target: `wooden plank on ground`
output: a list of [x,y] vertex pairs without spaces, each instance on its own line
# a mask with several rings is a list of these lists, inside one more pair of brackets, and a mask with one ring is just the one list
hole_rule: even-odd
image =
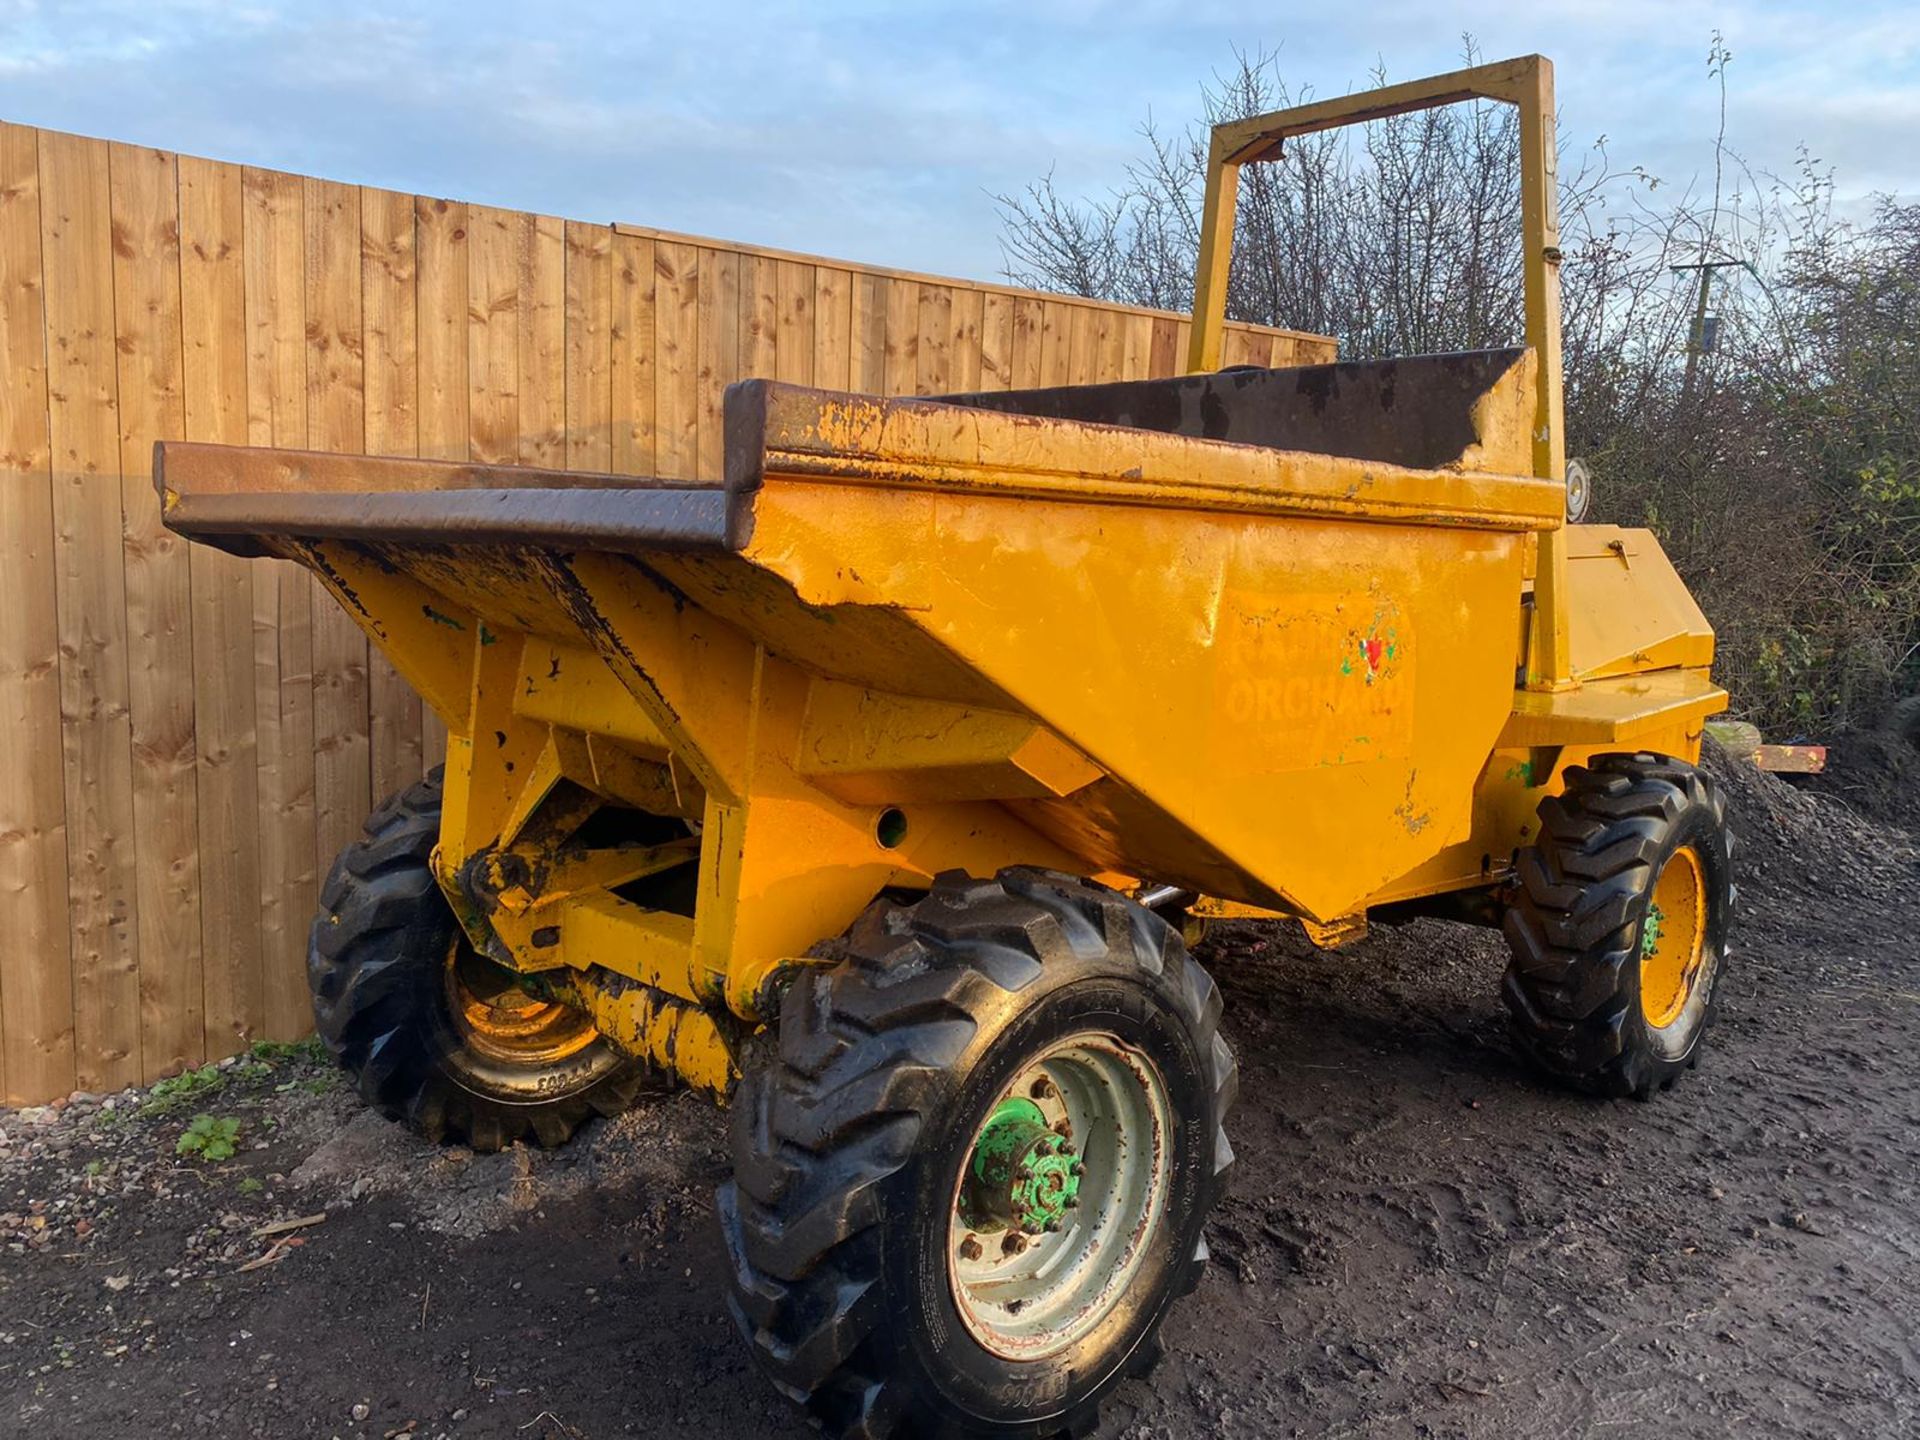
[[691,480],[698,474],[698,438],[700,409],[699,338],[701,251],[693,245],[655,241],[655,322],[654,353],[656,376],[656,471],[662,478]]
[[77,1085],[93,1091],[114,1090],[141,1080],[137,894],[114,313],[109,151],[104,143],[42,131],[39,156],[47,334],[49,435],[53,473],[66,827]]
[[810,385],[815,384],[815,266],[783,260],[776,263],[776,279],[778,331],[776,378],[787,383]]
[[[259,789],[254,666],[254,564],[203,546],[191,554],[196,796],[200,860],[204,1047],[209,1058],[236,1053],[259,1037],[265,1018]],[[183,429],[188,440],[239,445],[247,444],[247,332],[242,171],[236,166],[183,157],[179,160]]]
[[[469,459],[470,413],[469,353],[470,300],[469,214],[465,204],[421,197],[415,202],[417,283],[416,288],[420,454],[431,459]],[[446,752],[446,727],[432,708],[422,707],[422,760],[429,771],[443,763]]]
[[609,268],[612,291],[608,298],[610,331],[608,403],[611,415],[613,448],[610,467],[616,473],[651,475],[658,471],[656,424],[658,379],[656,359],[656,293],[658,281],[655,242],[650,237],[613,236]]
[[[363,235],[358,187],[310,179],[305,182],[305,308],[308,447],[332,453],[363,453],[365,448],[362,282]],[[316,860],[322,875],[358,836],[372,800],[367,638],[329,592],[314,582],[311,606]]]
[[186,543],[163,526],[150,468],[154,442],[184,436],[178,184],[175,156],[153,149],[116,144],[109,149],[112,206],[114,322],[118,367],[120,442],[138,932],[142,1079],[172,1074],[204,1060],[201,894],[195,765],[196,753],[190,559]]
[[35,1104],[75,1088],[74,1025],[61,719],[60,635],[56,607],[57,563],[48,411],[46,324],[43,286],[38,137],[32,129],[0,122],[0,377],[0,608],[0,920],[9,941],[0,951],[0,1104]]
[[695,479],[717,483],[722,477],[724,458],[722,404],[726,387],[741,377],[739,344],[741,329],[741,257],[738,252],[703,248],[698,264],[698,340],[699,376],[698,437]]
[[[317,897],[312,686],[313,585],[304,571],[288,563],[259,563],[254,570],[254,659],[262,895],[264,1038],[288,1041],[311,1028],[310,1002],[304,976],[305,938]],[[249,168],[242,175],[246,323],[248,443],[304,448],[309,444],[305,272],[305,190],[298,176]]]
[[[565,230],[566,435],[567,443],[566,466],[579,470],[606,472],[612,468],[612,359],[613,231],[607,226],[568,221]],[[648,408],[651,413],[651,389],[649,385]]]
[[[363,354],[365,383],[365,448],[371,454],[409,456],[418,455],[418,410],[415,197],[370,187],[361,189]],[[422,773],[422,702],[377,646],[368,645],[369,733],[373,804],[418,780]]]
[[488,207],[468,207],[469,309],[468,343],[469,419],[468,448],[472,459],[495,464],[516,463],[519,453],[518,373],[521,260],[525,244],[522,231],[531,217]]
[[560,469],[566,464],[566,318],[564,222],[539,214],[524,218],[517,319],[519,460],[524,464]]
[[1819,745],[1761,744],[1754,748],[1751,758],[1756,768],[1781,773],[1816,774],[1825,771],[1827,759],[1827,747]]
[[813,383],[823,388],[843,391],[853,388],[853,317],[852,294],[855,279],[848,271],[820,265],[814,269],[814,320]]

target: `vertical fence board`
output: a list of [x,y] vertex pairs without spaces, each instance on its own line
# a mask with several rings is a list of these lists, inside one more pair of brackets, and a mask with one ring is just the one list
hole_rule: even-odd
[[62,753],[62,699],[52,467],[48,433],[48,385],[38,145],[34,130],[0,123],[0,377],[0,646],[0,919],[9,940],[0,950],[0,1102],[34,1104],[75,1088],[73,991]]
[[133,789],[113,286],[109,152],[106,144],[43,132],[39,149],[47,338],[49,435],[55,476],[54,501],[71,946],[73,989],[77,1085],[90,1090],[116,1089],[141,1079]]
[[1011,389],[1037,388],[1043,384],[1044,367],[1043,360],[1046,308],[1043,300],[1021,297],[1013,302],[1011,354]]
[[916,376],[913,393],[924,395],[942,393],[951,389],[951,365],[954,293],[949,286],[923,283],[918,286],[918,337],[916,357]]
[[887,332],[889,285],[884,278],[862,272],[854,276],[851,285],[849,325],[851,344],[849,388],[860,393],[878,394],[887,393],[887,370],[889,359]]
[[163,527],[151,472],[153,442],[183,434],[178,181],[175,156],[154,150],[116,144],[110,148],[115,349],[118,357],[120,445],[136,879],[142,1073],[176,1070],[203,1059],[203,995],[189,556],[186,543]]
[[779,300],[777,289],[777,262],[770,258],[747,255],[740,258],[740,297],[739,370],[741,378],[775,378],[778,370]]
[[[263,934],[265,938],[262,1035],[283,1040],[304,1033],[310,1023],[304,980],[303,928],[312,912],[316,888],[311,618],[313,591],[306,573],[287,563],[257,563],[254,569],[254,658]],[[248,348],[247,397],[249,444],[306,447],[308,440],[305,263],[305,192],[299,177],[248,168],[243,175],[244,274]]]
[[702,247],[699,260],[697,329],[699,377],[698,404],[698,435],[694,478],[715,483],[721,478],[723,455],[723,401],[725,389],[741,376],[740,347],[742,300],[742,257],[739,253]]
[[1014,340],[1015,302],[1003,292],[990,291],[983,294],[979,324],[979,372],[975,380],[976,387],[984,391],[1001,391],[1012,388]]
[[[371,454],[410,456],[419,453],[418,404],[415,216],[413,196],[364,187],[360,193],[364,406],[364,447]],[[392,793],[418,780],[423,772],[421,701],[376,646],[367,646],[371,801],[376,805]]]
[[565,262],[564,223],[550,216],[532,216],[523,227],[517,320],[519,460],[524,464],[558,468],[566,464],[565,327]]
[[472,460],[497,464],[515,464],[519,455],[518,377],[520,283],[525,242],[522,232],[531,217],[475,205],[468,210],[469,306],[468,345],[469,418],[468,449]]
[[1171,317],[1157,316],[1151,318],[1152,334],[1150,345],[1148,374],[1152,378],[1170,378],[1180,373],[1182,358],[1178,351],[1179,333],[1177,323]]
[[842,390],[853,388],[852,277],[847,271],[827,266],[819,266],[814,269],[813,313],[814,319],[813,383],[823,388]]
[[984,311],[984,294],[977,289],[967,288],[950,291],[949,371],[944,388],[954,392],[969,393],[980,390],[983,364],[981,328]]
[[816,278],[814,266],[791,261],[779,261],[776,276],[778,335],[776,378],[784,382],[803,385],[814,385],[816,349],[815,319]]
[[1070,383],[1072,371],[1071,362],[1072,331],[1075,313],[1079,307],[1061,301],[1047,300],[1042,306],[1038,384],[1043,387],[1055,387]]
[[608,227],[568,221],[565,228],[566,462],[569,468],[605,473],[613,468],[612,403],[612,271],[613,233]]
[[[191,555],[196,801],[201,889],[203,1038],[207,1056],[222,1056],[249,1045],[260,1032],[265,1018],[260,849],[261,816],[255,714],[253,565],[223,552],[200,546]],[[183,423],[186,439],[223,444],[247,444],[247,332],[242,173],[238,167],[182,157],[179,168]]]
[[[308,179],[305,183],[305,285],[309,446],[331,453],[357,453],[365,450],[362,284],[363,235],[358,188]],[[314,798],[316,866],[322,874],[357,836],[372,797],[367,645],[363,632],[316,581],[311,597],[312,703],[315,777]]]
[[910,395],[915,393],[918,381],[919,313],[919,285],[914,281],[896,278],[885,281],[885,357],[884,393],[890,395]]
[[1150,378],[1152,371],[1152,355],[1154,330],[1153,317],[1146,315],[1128,315],[1117,318],[1122,341],[1122,352],[1120,362],[1120,377],[1126,380],[1138,380]]
[[[416,297],[419,439],[422,457],[465,460],[469,454],[471,388],[469,378],[470,273],[469,212],[465,204],[421,197],[415,202],[417,284]],[[422,707],[422,759],[429,772],[445,760],[447,735],[444,723],[431,708]]]
[[656,469],[663,478],[690,479],[696,476],[701,385],[699,370],[700,252],[694,245],[655,241]]
[[610,297],[609,394],[613,438],[612,469],[617,473],[651,475],[658,472],[657,412],[659,379],[656,373],[656,299],[658,280],[654,240],[620,235],[613,240],[608,270],[612,288]]

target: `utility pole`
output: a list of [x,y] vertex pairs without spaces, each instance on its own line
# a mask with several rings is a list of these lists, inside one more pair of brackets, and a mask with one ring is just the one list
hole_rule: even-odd
[[1691,397],[1694,386],[1699,356],[1712,348],[1708,345],[1707,326],[1710,289],[1714,275],[1722,268],[1752,269],[1748,262],[1736,260],[1716,260],[1672,265],[1669,269],[1675,273],[1697,271],[1700,277],[1694,319],[1690,332],[1683,383],[1683,401]]

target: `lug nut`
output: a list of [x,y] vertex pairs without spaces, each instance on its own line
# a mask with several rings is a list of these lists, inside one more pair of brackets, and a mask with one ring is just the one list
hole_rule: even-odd
[[1083,1161],[1075,1160],[1071,1167],[1071,1172],[1075,1177],[1085,1174],[1085,1165]]
[[1047,1233],[1056,1233],[1060,1231],[1062,1227],[1061,1221],[1056,1218],[1047,1221],[1044,1228]]
[[1077,1208],[1079,1204],[1078,1196],[1076,1195],[1066,1197],[1064,1201],[1064,1207],[1069,1210]]
[[972,1235],[968,1235],[961,1244],[958,1251],[961,1258],[968,1261],[977,1261],[983,1253],[982,1248],[977,1238]]
[[1056,1092],[1050,1079],[1043,1075],[1034,1081],[1030,1088],[1030,1096],[1036,1100],[1043,1100],[1052,1097]]
[[1020,1232],[1016,1230],[1009,1232],[1003,1240],[1001,1248],[1004,1255],[1016,1255],[1024,1252],[1028,1244],[1026,1237]]

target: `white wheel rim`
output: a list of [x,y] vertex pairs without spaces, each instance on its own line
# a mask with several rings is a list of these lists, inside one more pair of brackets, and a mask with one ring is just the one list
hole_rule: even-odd
[[962,1162],[949,1210],[948,1279],[956,1307],[972,1338],[993,1354],[1015,1360],[1041,1359],[1069,1348],[1095,1329],[1112,1311],[1139,1270],[1164,1215],[1172,1170],[1172,1113],[1164,1082],[1149,1057],[1107,1033],[1087,1031],[1061,1040],[1029,1064],[975,1121],[977,1131],[1000,1104],[1015,1097],[1030,1098],[1083,1164],[1076,1207],[1064,1213],[1057,1231],[1033,1233],[1011,1226],[987,1229],[968,1201],[973,1153]]

